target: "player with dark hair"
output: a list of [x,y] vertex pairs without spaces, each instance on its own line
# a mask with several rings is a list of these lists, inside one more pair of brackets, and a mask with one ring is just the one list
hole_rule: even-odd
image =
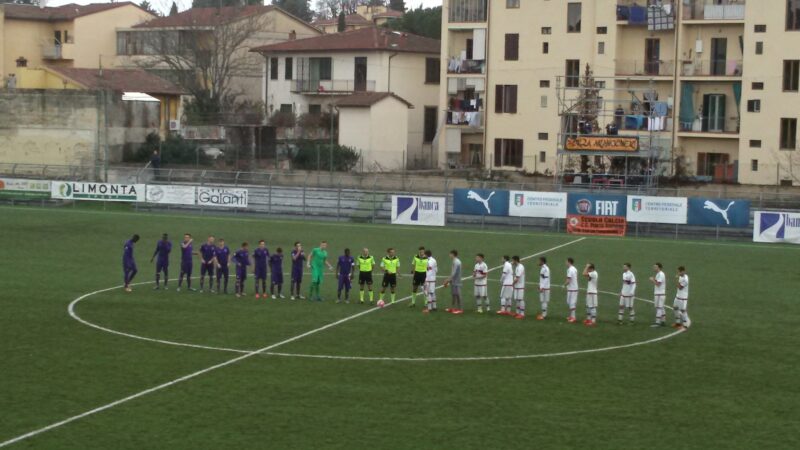
[[306,258],[306,256],[302,248],[302,243],[298,241],[294,243],[290,256],[292,261],[291,280],[290,290],[291,300],[295,300],[297,298],[302,299],[306,298],[301,295],[301,286],[303,275],[304,265]]
[[666,277],[663,271],[663,266],[660,262],[656,262],[653,267],[654,275],[648,279],[654,284],[654,303],[656,315],[655,322],[651,327],[662,327],[666,325],[665,321],[666,317],[665,309],[666,289]]
[[[354,259],[350,253],[350,249],[346,248],[343,255],[338,258],[336,269],[337,273],[338,286],[337,287],[337,303],[341,303],[342,299],[342,290],[345,294],[344,302],[349,304],[349,297],[352,285],[353,271],[355,263]],[[361,303],[363,303],[363,290],[362,292]]]
[[[216,277],[216,284],[217,292],[227,294],[228,283],[229,279],[229,265],[231,254],[229,247],[225,243],[224,239],[220,238],[215,253],[217,266]],[[224,285],[219,284],[224,280]]]
[[382,258],[380,265],[384,272],[382,283],[382,288],[379,296],[379,300],[382,300],[387,287],[390,287],[391,303],[395,303],[396,299],[396,291],[398,271],[400,266],[400,261],[396,254],[395,248],[388,248],[386,256]]
[[364,305],[365,295],[365,287],[369,293],[369,302],[371,305],[374,301],[373,282],[373,270],[375,263],[375,258],[369,254],[369,249],[365,247],[362,249],[362,253],[356,259],[359,271],[359,293],[360,303]]
[[139,241],[140,238],[138,234],[134,234],[131,238],[124,243],[123,254],[123,259],[124,287],[125,291],[130,292],[132,291],[130,284],[133,279],[138,272],[134,256],[134,244]]
[[574,259],[570,256],[567,260],[567,270],[566,279],[564,285],[567,291],[566,294],[566,300],[569,311],[567,322],[574,323],[577,321],[576,316],[576,312],[579,286],[578,288],[578,272],[574,265]]
[[247,274],[247,268],[250,264],[249,246],[247,242],[243,242],[241,248],[235,252],[232,258],[233,261],[236,265],[236,278],[235,293],[237,298],[244,296],[245,285]]
[[[421,286],[424,287],[427,269],[427,258],[425,255],[425,247],[420,245],[417,255],[413,256],[411,273],[412,275],[412,292],[409,307],[414,307],[416,303],[416,299]],[[423,296],[424,294],[424,288],[423,290]]]
[[535,319],[540,320],[545,320],[547,316],[550,297],[551,282],[550,275],[550,270],[547,264],[547,258],[543,256],[539,258],[540,273],[539,276],[539,288],[540,312]]
[[628,309],[630,325],[635,322],[635,311],[634,304],[636,283],[636,279],[634,274],[631,270],[632,267],[630,263],[625,263],[623,266],[622,285],[620,297],[618,316],[618,324],[622,325],[626,307]]
[[215,239],[214,236],[209,236],[206,243],[200,246],[200,252],[201,272],[200,279],[200,292],[204,292],[204,285],[206,274],[208,277],[210,291],[214,292],[213,288],[214,284],[214,269],[217,264],[216,259],[216,247],[214,243]]
[[526,304],[524,299],[525,289],[525,268],[519,256],[512,256],[513,276],[513,298],[516,308],[516,314],[513,316],[517,319],[524,319],[526,314]]
[[587,279],[586,302],[586,318],[583,323],[587,326],[595,326],[597,322],[598,292],[598,274],[593,263],[588,263],[583,270],[583,274]]
[[486,263],[484,254],[478,253],[475,258],[475,263],[473,271],[474,287],[474,295],[476,303],[476,310],[479,314],[484,312],[484,306],[487,313],[490,311],[490,305],[488,297],[488,267]]
[[450,276],[444,281],[444,287],[451,286],[451,297],[452,295],[451,307],[445,310],[455,315],[459,315],[463,314],[463,310],[461,298],[461,293],[462,281],[461,276],[462,268],[462,264],[458,256],[458,251],[454,249],[449,252],[449,254],[452,263]]
[[164,277],[164,289],[167,289],[168,277],[169,255],[171,251],[172,245],[168,238],[168,234],[164,233],[161,239],[157,243],[156,247],[150,262],[152,263],[155,258],[156,260],[156,264],[155,283],[154,290],[160,289],[160,276],[163,271]]
[[188,290],[193,291],[191,287],[193,264],[193,240],[191,234],[186,233],[181,244],[181,268],[179,277],[177,290],[180,291],[184,277],[186,278],[187,288]]
[[311,269],[312,280],[309,289],[309,300],[323,301],[321,294],[321,287],[324,275],[324,270],[327,265],[328,270],[333,270],[333,268],[327,260],[328,255],[327,250],[327,241],[321,241],[318,247],[313,249],[307,263],[307,267]]
[[255,290],[255,298],[260,298],[260,294],[263,294],[264,298],[267,298],[267,266],[270,255],[264,240],[259,240],[258,247],[253,251],[254,268]]
[[279,298],[284,299],[284,295],[282,294],[283,276],[283,252],[281,247],[277,247],[275,253],[270,256],[270,264],[271,278],[270,293],[273,299]]

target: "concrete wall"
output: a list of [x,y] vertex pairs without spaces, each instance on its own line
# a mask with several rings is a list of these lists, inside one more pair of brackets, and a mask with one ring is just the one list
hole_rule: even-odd
[[[408,109],[407,105],[393,98],[389,98],[381,101],[369,108],[363,107],[347,107],[339,109],[340,117],[339,144],[352,147],[362,152],[363,167],[365,171],[390,171],[403,170],[405,163],[404,157],[407,151],[408,143],[408,116],[403,112]],[[385,126],[389,122],[393,126]]]
[[159,122],[159,103],[122,102],[120,95],[110,93],[106,99],[108,106],[106,127],[103,93],[73,90],[0,90],[0,162],[15,163],[76,165],[89,165],[104,161],[106,138],[108,143],[108,160],[112,163],[122,161],[123,152],[135,150],[149,132],[157,130]]

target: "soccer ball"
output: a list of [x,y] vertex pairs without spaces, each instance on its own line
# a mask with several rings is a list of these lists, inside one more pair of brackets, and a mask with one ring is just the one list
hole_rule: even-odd
[[379,308],[383,308],[385,305],[385,304],[384,300],[378,300],[377,305]]

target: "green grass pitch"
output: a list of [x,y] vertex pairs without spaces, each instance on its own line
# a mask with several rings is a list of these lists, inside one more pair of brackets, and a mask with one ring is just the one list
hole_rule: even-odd
[[[689,331],[646,345],[623,347],[669,335],[673,329],[651,329],[653,305],[637,301],[638,324],[616,326],[617,296],[600,295],[600,325],[594,329],[565,323],[564,291],[554,288],[549,321],[521,320],[475,314],[471,280],[464,283],[465,316],[425,315],[403,303],[359,316],[269,350],[273,353],[337,356],[341,359],[322,359],[270,354],[254,355],[16,442],[8,448],[133,449],[231,449],[254,448],[295,449],[487,449],[800,448],[799,332],[800,290],[797,247],[648,239],[585,238],[568,235],[376,226],[107,211],[5,207],[0,208],[0,307],[0,443],[246,354],[178,346],[126,337],[92,328],[70,317],[67,306],[82,294],[121,285],[121,245],[133,232],[143,236],[136,249],[140,283],[152,281],[153,266],[148,262],[157,238],[167,231],[175,243],[185,231],[202,241],[207,234],[225,237],[232,250],[242,241],[266,239],[271,250],[300,239],[308,250],[321,240],[328,239],[332,264],[345,246],[355,251],[367,245],[378,258],[389,245],[397,248],[406,274],[413,251],[421,244],[433,249],[443,275],[449,272],[448,249],[459,249],[468,276],[474,253],[485,252],[490,268],[498,265],[503,254],[531,255],[573,242],[547,253],[555,285],[564,282],[564,259],[572,255],[580,269],[589,260],[597,265],[602,291],[618,292],[622,264],[630,260],[638,279],[637,298],[651,298],[650,267],[656,260],[664,263],[668,277],[668,305],[673,302],[675,267],[686,264],[691,278],[690,314],[694,325]],[[368,310],[363,305],[334,305],[335,279],[327,277],[322,290],[328,302],[254,300],[251,277],[246,298],[186,292],[152,291],[152,284],[140,284],[129,295],[118,288],[90,296],[75,305],[75,313],[86,321],[120,332],[154,339],[244,351],[264,348]],[[423,359],[551,354],[621,346],[617,350],[525,359],[464,361]],[[527,295],[530,317],[539,309],[534,284]],[[529,282],[537,280],[535,258],[526,261]],[[400,278],[399,299],[410,292],[410,277]],[[490,296],[497,307],[497,271],[491,276]],[[449,304],[449,289],[438,290],[440,310]],[[174,249],[170,276],[176,279],[179,254]],[[422,358],[416,361],[348,358]],[[584,293],[580,294],[579,313],[582,320]]]

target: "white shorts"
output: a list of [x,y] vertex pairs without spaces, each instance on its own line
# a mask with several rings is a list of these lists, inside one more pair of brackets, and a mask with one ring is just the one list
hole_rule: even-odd
[[656,294],[658,295],[654,295],[654,306],[657,308],[664,308],[665,304],[665,294]]
[[633,308],[634,304],[634,297],[633,295],[629,296],[622,296],[621,294],[620,299],[620,307],[631,308]]
[[515,288],[513,292],[513,300],[520,301],[524,300],[524,296],[525,292],[524,288]]
[[680,299],[676,297],[674,300],[673,306],[674,310],[685,310],[687,309],[688,299]]
[[488,296],[487,287],[486,285],[475,285],[474,288],[474,296],[477,297],[486,297]]
[[577,305],[578,293],[578,291],[567,291],[567,294],[566,298],[567,304],[570,309],[575,309]]
[[539,291],[539,298],[541,303],[548,303],[550,300],[550,289],[544,289]]
[[511,286],[503,286],[501,289],[500,298],[503,299],[512,299],[513,295],[513,287]]
[[589,308],[596,308],[598,305],[598,294],[596,293],[587,293],[586,296],[586,306]]
[[431,295],[431,294],[435,295],[436,287],[436,282],[434,281],[426,281],[424,285],[424,292],[429,295]]

